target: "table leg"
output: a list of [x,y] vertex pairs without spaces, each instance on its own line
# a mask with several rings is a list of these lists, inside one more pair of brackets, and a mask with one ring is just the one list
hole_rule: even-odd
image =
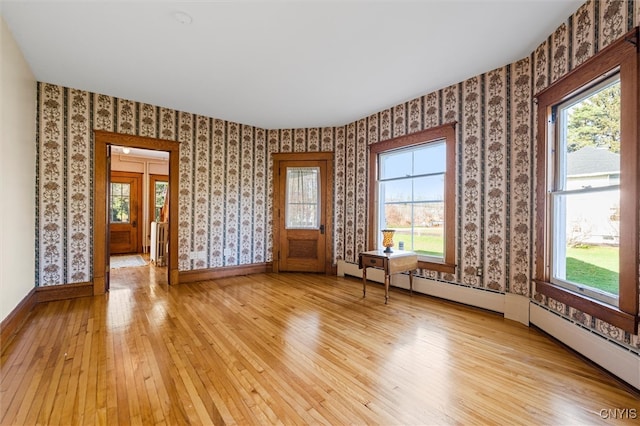
[[413,292],[413,275],[414,271],[409,271],[410,289],[410,293],[412,296]]
[[366,274],[366,270],[367,270],[366,266],[364,267],[363,268],[363,299],[366,295],[366,279],[367,281]]
[[385,282],[384,280],[385,288],[385,303],[386,305],[389,297],[390,275],[386,274],[385,275]]

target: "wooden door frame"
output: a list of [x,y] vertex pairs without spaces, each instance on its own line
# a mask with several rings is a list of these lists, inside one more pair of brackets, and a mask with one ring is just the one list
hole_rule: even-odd
[[[143,202],[144,204],[143,195],[143,178],[144,174],[138,172],[116,171],[110,170],[110,182],[112,182],[113,177],[130,178],[134,178],[138,180],[138,188],[135,195],[137,202],[136,211],[138,224],[136,227],[136,233],[137,243],[135,249],[136,253],[140,253],[143,252],[144,244],[142,237],[142,223],[141,218],[143,218]],[[111,232],[110,228],[107,232]]]
[[178,284],[178,205],[179,163],[179,142],[139,136],[121,134],[98,130],[94,130],[94,180],[93,184],[94,196],[93,253],[93,291],[94,295],[106,293],[106,275],[107,261],[105,248],[108,218],[106,195],[109,169],[107,171],[107,150],[110,145],[114,145],[151,150],[169,151],[169,242],[168,281],[170,285]]
[[279,259],[276,254],[280,251],[280,233],[279,222],[277,219],[280,212],[280,205],[284,199],[284,194],[280,194],[278,190],[280,178],[279,171],[281,162],[290,161],[326,161],[326,175],[327,185],[326,202],[324,202],[326,246],[325,265],[325,274],[329,275],[333,273],[333,246],[334,242],[333,229],[334,189],[334,152],[306,152],[302,153],[272,153],[273,169],[273,210],[272,214],[273,232],[273,256],[272,271],[278,273],[279,271]]

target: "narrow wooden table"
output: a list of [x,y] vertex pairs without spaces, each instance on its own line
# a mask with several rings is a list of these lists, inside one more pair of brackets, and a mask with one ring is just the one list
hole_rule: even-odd
[[359,268],[363,269],[363,297],[366,297],[366,271],[368,267],[371,267],[384,270],[385,300],[385,305],[389,297],[389,292],[390,278],[392,274],[409,271],[410,291],[412,295],[413,279],[413,273],[417,270],[418,264],[417,254],[410,251],[395,250],[391,253],[385,253],[384,250],[373,250],[359,253]]

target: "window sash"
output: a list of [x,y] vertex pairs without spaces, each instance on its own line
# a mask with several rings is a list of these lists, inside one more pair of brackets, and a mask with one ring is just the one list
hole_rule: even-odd
[[[640,110],[640,56],[635,44],[629,41],[640,39],[640,31],[636,27],[536,95],[537,105],[536,195],[535,252],[535,292],[555,300],[631,333],[638,333],[638,313],[639,302],[638,273],[640,266],[640,245],[638,241],[640,230],[640,146],[636,143],[640,137],[638,122]],[[580,293],[567,290],[551,282],[551,238],[550,223],[552,219],[550,191],[553,187],[554,164],[551,160],[553,151],[554,131],[552,124],[555,106],[567,100],[582,89],[619,71],[620,75],[621,95],[620,152],[621,156],[620,171],[620,280],[618,307],[611,306]]]
[[286,229],[319,229],[320,211],[320,186],[319,177],[320,171],[319,167],[287,167],[286,178],[286,189],[285,225]]
[[[551,193],[551,209],[553,219],[551,225],[552,242],[550,263],[551,269],[550,281],[570,290],[575,291],[614,306],[618,306],[619,282],[619,254],[616,253],[614,265],[610,265],[608,256],[594,259],[583,257],[589,253],[579,251],[588,249],[578,247],[580,243],[594,243],[604,245],[598,250],[611,254],[614,248],[619,248],[619,224],[607,221],[613,207],[619,207],[619,188],[595,188],[591,190],[561,191]],[[601,282],[595,283],[588,280],[596,275]],[[586,274],[582,271],[587,270],[591,272]],[[609,237],[610,241],[605,240]]]
[[[445,219],[444,198],[446,173],[436,173],[422,176],[380,181],[378,186],[379,202],[379,218],[378,229],[387,229],[391,227],[397,231],[394,238],[397,248],[399,243],[403,241],[403,249],[413,251],[420,255],[443,261],[445,252],[444,229]],[[406,197],[388,197],[388,185],[399,182],[408,183],[410,188],[409,193],[401,194]],[[437,186],[438,193],[431,197],[419,194],[425,180],[433,181],[430,186],[431,191]],[[389,224],[386,220],[389,215],[388,210],[392,210],[399,223]],[[378,235],[378,248],[382,248],[382,236]]]
[[110,209],[111,223],[120,224],[126,224],[130,223],[130,184],[126,183],[111,183],[111,192]]
[[[370,175],[369,219],[368,244],[368,250],[379,249],[378,243],[381,237],[380,219],[381,215],[380,202],[384,195],[380,193],[380,178],[384,177],[387,182],[403,176],[394,176],[382,173],[380,169],[384,167],[380,160],[380,155],[388,153],[399,153],[403,151],[412,151],[419,147],[437,146],[441,154],[429,156],[429,160],[439,158],[440,169],[433,169],[437,173],[425,173],[427,164],[419,162],[414,176],[418,177],[437,176],[445,170],[450,172],[442,176],[444,183],[444,220],[442,226],[444,257],[436,257],[418,254],[420,268],[447,273],[455,273],[455,227],[456,197],[455,193],[456,147],[456,122],[451,122],[415,133],[375,143],[369,146],[370,153],[369,162],[371,169]],[[393,238],[397,248],[398,238]],[[414,169],[412,160],[411,175]],[[404,171],[409,169],[408,164]]]
[[[591,173],[589,165],[578,175],[570,175],[569,126],[572,124],[572,110],[593,98],[606,89],[621,83],[618,72],[588,87],[554,107],[554,113],[557,117],[556,126],[557,141],[555,150],[551,158],[555,168],[553,187],[557,189],[550,192],[551,228],[551,240],[550,279],[552,283],[614,306],[618,306],[619,281],[618,266],[615,273],[598,265],[606,261],[602,259],[583,259],[584,252],[577,258],[569,256],[570,251],[576,256],[581,250],[575,246],[582,244],[600,245],[610,242],[603,239],[610,236],[613,243],[619,240],[619,224],[607,223],[606,216],[610,207],[620,207],[619,185],[609,179],[598,179],[594,169]],[[592,274],[582,274],[580,269],[592,270]],[[602,282],[589,281],[594,276]],[[615,256],[617,264],[620,256]],[[616,172],[619,174],[619,162]]]

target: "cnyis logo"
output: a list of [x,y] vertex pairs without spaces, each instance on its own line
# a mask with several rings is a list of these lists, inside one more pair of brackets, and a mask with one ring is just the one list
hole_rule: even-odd
[[601,409],[599,412],[600,417],[604,419],[638,419],[638,410],[634,408],[614,408],[610,409]]

